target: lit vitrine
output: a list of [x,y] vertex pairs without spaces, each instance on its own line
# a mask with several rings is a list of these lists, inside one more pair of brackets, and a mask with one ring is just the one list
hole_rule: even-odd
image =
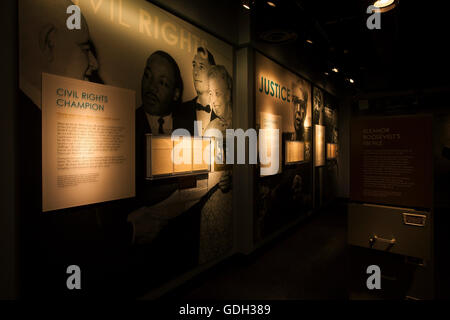
[[314,163],[316,167],[325,165],[325,151],[326,153],[325,146],[325,126],[319,125],[315,125],[315,136]]
[[210,171],[213,163],[212,150],[214,150],[212,146],[213,142],[212,138],[206,137],[175,137],[163,135],[159,135],[155,136],[147,133],[147,159],[146,178],[151,179],[206,173]]
[[333,143],[327,143],[327,160],[337,159],[337,144]]
[[299,163],[305,161],[305,143],[302,141],[286,141],[285,144],[285,163],[286,165]]

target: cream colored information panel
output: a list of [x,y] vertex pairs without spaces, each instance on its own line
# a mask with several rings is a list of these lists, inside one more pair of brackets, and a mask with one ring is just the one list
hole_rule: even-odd
[[281,164],[282,154],[281,144],[282,142],[281,135],[282,117],[277,115],[263,112],[260,112],[260,119],[261,129],[264,129],[264,133],[260,132],[259,139],[260,139],[259,146],[259,155],[261,164],[260,167],[260,175],[265,176],[274,175],[282,172],[282,168]]
[[43,212],[48,211],[130,197],[135,196],[135,176],[134,125],[135,95],[134,91],[43,73],[42,78],[42,154]]

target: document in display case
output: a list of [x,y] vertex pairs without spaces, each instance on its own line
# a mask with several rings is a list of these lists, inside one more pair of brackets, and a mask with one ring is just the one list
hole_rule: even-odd
[[327,160],[337,159],[337,144],[333,143],[327,143]]
[[326,165],[325,164],[325,126],[319,125],[315,125],[315,145],[314,156],[315,154],[314,161],[315,167],[322,166]]
[[208,137],[182,137],[173,140],[171,136],[159,135],[155,136],[151,134],[147,134],[147,158],[146,179],[153,179],[210,172],[213,161],[212,153],[212,139]]
[[305,160],[305,143],[301,141],[286,141],[285,144],[285,164],[294,164],[302,162]]

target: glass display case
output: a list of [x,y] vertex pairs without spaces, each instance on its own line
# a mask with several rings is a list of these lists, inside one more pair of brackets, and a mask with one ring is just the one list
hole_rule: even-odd
[[205,137],[180,137],[177,139],[172,139],[172,136],[164,135],[157,135],[147,134],[147,157],[146,178],[151,179],[164,178],[183,175],[189,175],[210,172],[214,162],[213,155],[214,145],[213,138]]

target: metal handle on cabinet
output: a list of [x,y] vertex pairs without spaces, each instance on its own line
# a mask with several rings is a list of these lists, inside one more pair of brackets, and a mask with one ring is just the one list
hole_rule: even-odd
[[382,238],[375,235],[369,239],[370,244],[372,245],[377,241],[381,242],[386,243],[392,246],[393,245],[396,243],[396,239],[395,238],[389,239]]
[[420,227],[424,227],[426,223],[427,216],[426,213],[416,213],[404,212],[403,214],[402,212],[403,219],[403,223],[406,225],[408,225]]

